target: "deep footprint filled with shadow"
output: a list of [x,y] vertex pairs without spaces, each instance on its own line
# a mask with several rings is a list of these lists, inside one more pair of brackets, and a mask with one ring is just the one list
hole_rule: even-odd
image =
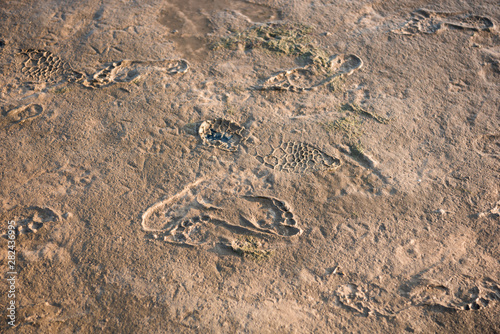
[[236,151],[239,145],[243,143],[247,138],[248,135],[245,128],[236,123],[220,118],[217,119],[204,121],[200,126],[198,132],[203,144],[207,146],[229,151]]

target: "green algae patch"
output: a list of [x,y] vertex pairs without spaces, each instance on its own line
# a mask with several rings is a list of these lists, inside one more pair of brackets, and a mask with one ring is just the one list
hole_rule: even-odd
[[356,115],[352,115],[350,116],[346,116],[334,121],[326,122],[321,124],[326,131],[329,132],[335,131],[341,133],[349,142],[354,141],[360,138],[363,133],[360,118]]
[[263,25],[256,25],[242,32],[234,32],[231,36],[225,37],[211,44],[211,50],[223,49],[236,50],[244,50],[263,49],[276,54],[295,56],[325,69],[329,67],[330,58],[326,51],[316,47],[311,44],[311,36],[313,29],[309,26],[298,24],[297,25],[285,23],[285,24],[270,23]]
[[248,50],[260,48],[287,55],[299,55],[306,52],[304,45],[310,42],[309,36],[312,32],[312,28],[304,25],[278,24],[267,24],[265,25],[256,25],[242,32],[235,32],[230,36],[222,38],[218,41],[212,44],[211,48],[215,50],[222,48],[233,50],[243,49]]
[[259,261],[267,259],[272,255],[272,251],[262,249],[262,243],[256,238],[252,236],[242,236],[232,242],[231,246],[232,250],[238,254],[243,257],[250,258],[254,260]]
[[366,110],[359,106],[360,105],[350,103],[346,103],[341,106],[341,110],[346,111],[350,111],[373,119],[378,122],[382,124],[386,124],[389,123],[389,119],[386,118],[369,111]]

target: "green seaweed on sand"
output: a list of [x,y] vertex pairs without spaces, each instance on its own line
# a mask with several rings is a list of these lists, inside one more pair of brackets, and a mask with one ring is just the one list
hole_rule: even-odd
[[349,146],[351,154],[352,155],[356,157],[363,158],[365,157],[364,152],[364,148],[361,142],[358,139],[358,141],[350,143]]
[[334,121],[326,122],[321,124],[324,129],[328,132],[335,132],[340,133],[343,137],[346,143],[349,147],[351,155],[358,157],[363,157],[364,153],[364,148],[360,140],[361,136],[363,135],[362,124],[360,118],[356,115],[349,115]]
[[288,55],[299,55],[305,53],[304,44],[309,43],[309,36],[312,32],[312,28],[303,25],[279,24],[272,23],[263,25],[256,25],[242,32],[235,32],[230,36],[222,38],[218,41],[212,44],[211,48],[215,50],[222,48],[233,50],[242,48],[246,50],[262,48],[275,52]]
[[346,81],[346,77],[341,75],[337,76],[334,76],[326,85],[328,89],[332,92],[337,92],[341,91],[344,87]]
[[311,27],[300,24],[293,24],[285,23],[281,24],[275,23],[270,23],[262,25],[256,25],[242,32],[236,32],[211,44],[211,50],[223,49],[236,50],[241,49],[245,50],[262,49],[278,54],[295,56],[310,64],[327,69],[329,67],[330,57],[326,51],[315,46],[311,42],[310,36],[314,30]]
[[326,131],[329,132],[333,131],[341,133],[349,142],[353,142],[359,139],[363,133],[361,125],[361,121],[357,115],[353,115],[347,116],[334,121],[326,122],[321,124]]
[[52,93],[55,94],[62,94],[67,93],[70,89],[67,87],[63,87],[61,88],[56,88],[52,90]]
[[372,112],[366,110],[359,106],[359,105],[351,103],[346,103],[341,106],[341,110],[354,112],[361,115],[369,117],[373,119],[382,124],[386,124],[389,123],[389,119],[386,118],[378,115]]
[[252,236],[241,236],[232,242],[231,246],[232,250],[238,254],[243,257],[248,257],[257,261],[260,261],[268,258],[272,255],[272,251],[262,249],[262,245],[260,241],[256,238]]
[[363,123],[360,116],[368,117],[382,124],[386,124],[391,120],[364,109],[358,105],[353,103],[345,103],[340,106],[340,111],[345,112],[347,115],[337,120],[320,123],[321,126],[328,132],[335,132],[341,134],[345,144],[349,145],[350,154],[355,157],[366,159],[364,152],[365,148],[360,140],[363,134]]

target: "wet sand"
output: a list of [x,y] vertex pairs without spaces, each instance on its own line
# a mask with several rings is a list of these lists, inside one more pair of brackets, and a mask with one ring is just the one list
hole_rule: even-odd
[[[2,331],[25,333],[81,332],[280,333],[392,332],[405,333],[500,333],[500,93],[500,11],[495,1],[396,2],[240,1],[99,2],[91,0],[73,3],[8,1],[0,6],[1,27],[0,42],[0,220],[0,240]],[[16,305],[14,328],[7,322],[11,301]],[[7,280],[15,269],[15,285]],[[15,260],[9,249],[15,240]]]

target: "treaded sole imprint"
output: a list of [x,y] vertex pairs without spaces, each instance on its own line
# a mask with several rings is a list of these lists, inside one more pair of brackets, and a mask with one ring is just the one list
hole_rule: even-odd
[[301,142],[283,142],[278,147],[274,148],[271,153],[265,156],[257,156],[256,158],[267,167],[280,171],[298,173],[317,171],[333,171],[340,167],[342,163],[338,158],[335,158],[323,152],[319,149],[309,144]]
[[102,68],[89,76],[73,70],[69,64],[64,61],[58,56],[46,50],[28,49],[22,49],[17,55],[21,60],[21,71],[27,78],[36,83],[50,83],[54,84],[72,82],[78,82],[87,87],[94,88],[106,87],[114,84],[131,82],[137,79],[148,70],[155,69],[170,75],[183,74],[189,70],[189,65],[187,61],[183,59],[169,59],[153,61],[123,60],[104,64]]
[[58,56],[46,50],[28,49],[23,49],[16,55],[22,58],[22,63],[21,70],[24,75],[34,82],[40,83],[44,82],[48,83],[69,82],[74,82],[84,78],[83,74],[73,70],[69,64],[64,61]]

